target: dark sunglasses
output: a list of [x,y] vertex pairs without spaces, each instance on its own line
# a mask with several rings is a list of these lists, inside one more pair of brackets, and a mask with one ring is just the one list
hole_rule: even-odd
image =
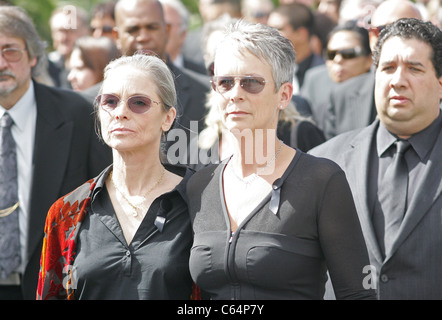
[[[160,102],[155,101],[144,95],[135,95],[130,97],[126,101],[127,105],[131,111],[138,114],[142,114],[148,111],[151,107],[153,103],[160,104]],[[117,96],[112,94],[102,94],[96,97],[96,104],[104,109],[104,110],[111,111],[115,110],[120,103],[121,99]]]
[[212,89],[222,94],[227,92],[231,90],[235,85],[236,80],[238,79],[241,87],[247,92],[252,94],[256,94],[262,91],[267,81],[264,78],[255,76],[213,76],[211,82]]
[[354,47],[356,48],[351,48],[339,50],[327,50],[327,59],[329,60],[333,60],[338,53],[343,59],[352,59],[363,55],[363,50],[359,47]]

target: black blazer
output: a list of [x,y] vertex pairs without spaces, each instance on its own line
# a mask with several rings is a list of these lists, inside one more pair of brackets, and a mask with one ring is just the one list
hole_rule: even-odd
[[188,69],[176,67],[175,65],[168,60],[168,66],[175,77],[175,83],[177,94],[178,103],[177,112],[177,116],[175,128],[184,129],[188,134],[190,127],[190,121],[198,121],[198,131],[201,131],[204,127],[204,121],[207,111],[205,105],[207,93],[210,91],[210,80],[209,76],[198,73]]
[[34,87],[37,109],[37,116],[33,162],[33,172],[28,221],[29,230],[27,236],[26,265],[22,280],[22,291],[25,299],[35,299],[38,277],[44,226],[47,213],[51,205],[60,197],[68,193],[89,179],[95,176],[111,163],[111,150],[104,143],[100,142],[95,131],[93,110],[90,103],[78,94],[72,91],[50,87],[34,82]]
[[363,231],[370,258],[370,262],[377,274],[377,287],[379,299],[442,299],[442,162],[442,130],[438,135],[437,139],[427,162],[421,183],[416,189],[417,191],[410,203],[390,254],[383,259],[371,219],[371,204],[367,201],[368,187],[368,169],[370,165],[370,147],[375,137],[380,120],[375,120],[370,126],[342,134],[309,151],[313,155],[328,158],[336,162],[345,172],[354,197],[356,207]]

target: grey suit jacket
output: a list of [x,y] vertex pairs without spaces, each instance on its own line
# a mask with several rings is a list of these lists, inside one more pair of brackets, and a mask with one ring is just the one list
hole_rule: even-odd
[[319,128],[323,130],[324,124],[324,119],[326,111],[326,107],[328,106],[331,90],[335,83],[333,81],[330,77],[328,71],[327,66],[323,64],[307,70],[304,78],[304,82],[300,92],[301,96],[305,97],[310,103],[313,119]]
[[34,86],[37,108],[37,118],[33,159],[33,173],[28,222],[29,228],[27,244],[26,265],[22,280],[22,288],[25,299],[35,299],[38,277],[44,226],[47,213],[51,205],[60,197],[68,193],[89,179],[94,177],[112,162],[110,148],[100,142],[95,132],[93,110],[91,106],[84,98],[70,90],[66,90],[50,87],[34,82]]
[[374,119],[376,114],[374,102],[374,73],[371,71],[350,79],[341,83],[334,85],[330,92],[330,100],[325,112],[323,129],[327,140],[341,133],[355,129],[364,127],[370,124]]
[[[375,234],[371,217],[371,207],[367,200],[368,188],[367,184],[369,168],[369,151],[379,125],[379,120],[375,120],[370,126],[342,134],[309,151],[309,153],[331,159],[340,165],[345,172],[352,191],[366,242],[371,264],[376,272],[373,284],[376,288],[380,299],[442,299],[442,199],[441,195],[442,187],[442,132],[439,132],[437,140],[426,165],[427,167],[421,185],[417,187],[418,192],[411,201],[391,253],[383,260]],[[368,272],[367,277],[375,274]]]

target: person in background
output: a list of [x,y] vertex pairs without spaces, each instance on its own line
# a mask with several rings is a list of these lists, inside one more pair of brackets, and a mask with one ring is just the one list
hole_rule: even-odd
[[337,24],[339,23],[340,17],[340,8],[342,0],[319,0],[317,7],[317,12],[327,15],[330,18]]
[[[17,207],[7,218],[3,213],[0,219],[0,248],[19,249],[15,253],[18,259],[11,263],[4,254],[9,251],[2,249],[0,253],[0,269],[8,265],[8,272],[0,270],[0,299],[35,299],[45,219],[51,204],[61,196],[69,192],[91,177],[96,175],[111,162],[111,153],[109,148],[99,141],[94,129],[93,110],[92,105],[75,92],[44,85],[34,80],[45,66],[41,64],[45,56],[45,44],[41,40],[30,18],[22,8],[14,6],[0,6],[0,71],[2,75],[0,85],[0,123],[9,117],[12,121],[11,131],[16,159],[16,176],[14,180],[18,197]],[[3,189],[9,185],[3,181],[6,163],[2,161],[0,176],[0,197],[2,214],[5,208],[3,206],[8,190]],[[6,219],[15,217],[18,229],[5,226]],[[14,238],[18,240],[16,248],[12,243]]]
[[[377,119],[369,126],[342,134],[311,150],[311,154],[333,160],[345,171],[354,197],[370,257],[372,286],[377,289],[378,298],[382,300],[434,300],[442,300],[442,255],[442,195],[442,117],[440,104],[442,97],[442,31],[431,23],[411,18],[403,18],[386,26],[380,33],[373,55],[375,70],[375,95]],[[397,176],[390,174],[398,161],[401,165],[395,171],[403,173]]]
[[293,68],[295,53],[292,43],[275,29],[262,24],[255,24],[240,20],[228,28],[216,49],[212,87],[219,97],[226,100],[221,110],[223,123],[231,134],[233,155],[219,164],[208,166],[195,172],[187,184],[187,195],[194,240],[190,256],[190,271],[194,281],[202,291],[202,297],[213,299],[322,299],[325,290],[326,274],[328,268],[339,299],[375,299],[374,290],[363,288],[363,269],[369,262],[367,251],[351,193],[343,171],[332,161],[311,156],[288,146],[278,139],[276,132],[280,112],[291,103]]
[[198,0],[198,10],[202,20],[201,25],[189,31],[183,46],[183,55],[190,60],[192,60],[198,64],[203,63],[203,50],[201,41],[202,37],[201,34],[205,24],[227,13],[232,18],[242,18],[241,5],[241,0]]
[[312,50],[315,54],[323,56],[325,49],[327,45],[329,34],[332,29],[338,25],[329,17],[325,14],[316,10],[313,11],[314,19],[314,30],[311,39],[311,44]]
[[97,38],[103,37],[107,37],[116,42],[116,34],[113,30],[115,26],[115,15],[114,11],[116,2],[116,0],[110,0],[108,1],[99,3],[94,7],[92,11],[92,15],[89,23],[91,36]]
[[[166,50],[166,46],[169,34],[169,28],[164,19],[163,11],[161,2],[157,0],[118,0],[116,7],[116,19],[117,25],[116,30],[118,34],[117,44],[120,50],[123,55],[131,55],[138,50],[148,51],[152,52],[165,61],[168,66],[174,75],[176,88],[178,97],[177,116],[173,129],[169,131],[166,137],[166,149],[177,142],[179,146],[188,146],[192,134],[196,134],[201,131],[204,125],[204,118],[206,114],[206,110],[204,106],[206,94],[210,89],[210,81],[208,76],[190,70],[177,67],[171,62]],[[173,159],[168,159],[172,163],[177,163],[176,160],[180,158],[180,155]],[[171,156],[175,157],[175,153]]]
[[[372,69],[371,71],[352,78],[333,87],[330,93],[329,100],[324,119],[323,130],[327,140],[341,133],[364,127],[368,125],[374,121],[376,117],[376,110],[374,98],[374,73]],[[373,44],[377,42],[379,31],[385,26],[401,18],[413,18],[422,19],[421,15],[415,4],[409,0],[386,0],[379,5],[372,15],[370,29],[369,27],[370,46],[373,52]]]
[[324,67],[320,66],[312,69],[307,72],[304,85],[301,92],[301,96],[305,97],[311,104],[313,118],[320,128],[324,128],[326,120],[327,110],[330,100],[330,94],[335,84],[344,82],[354,77],[364,74],[369,73],[372,63],[371,52],[367,30],[358,26],[355,21],[348,21],[332,29],[330,33],[325,53],[326,59],[326,63]]
[[372,65],[372,61],[371,52],[367,30],[361,27],[357,26],[355,22],[347,22],[342,25],[340,25],[331,31],[327,46],[326,57],[326,63],[330,77],[335,83],[339,83],[361,74],[369,72]]
[[71,88],[67,78],[70,68],[70,57],[76,40],[81,37],[89,34],[89,19],[87,14],[83,8],[72,5],[64,5],[57,8],[51,13],[51,16],[49,22],[51,32],[53,51],[49,52],[48,57],[49,61],[54,64],[57,69],[57,72],[52,73],[54,80],[54,85],[58,87],[67,88]]
[[370,23],[371,17],[374,12],[379,5],[387,0],[342,0],[340,5],[339,18],[338,24],[342,24],[348,21],[357,21],[359,26],[367,28]]
[[377,43],[380,31],[387,25],[392,23],[402,18],[414,18],[418,19],[423,20],[423,17],[415,3],[409,0],[386,0],[381,3],[373,13],[370,20],[370,24],[366,27],[369,31],[370,46],[373,52]]
[[293,67],[295,71],[294,94],[299,93],[303,85],[305,73],[309,69],[325,63],[324,59],[319,55],[314,53],[311,43],[311,38],[314,31],[314,16],[312,10],[304,4],[298,3],[292,3],[285,5],[281,5],[275,8],[271,13],[268,20],[268,25],[278,30],[287,38],[291,41],[296,51],[296,60]]
[[267,24],[268,18],[272,10],[274,9],[275,5],[272,0],[241,0],[241,7],[242,17],[246,20],[251,22],[258,23]]
[[109,62],[119,57],[120,53],[114,41],[107,37],[96,38],[91,36],[87,36],[77,39],[73,50],[70,57],[70,71],[67,77],[74,91],[83,91],[99,83],[103,80],[103,75],[104,69]]
[[424,6],[423,10],[421,11],[426,11],[428,14],[428,19],[434,24],[440,28],[442,28],[442,6],[440,2],[440,0],[428,0]]
[[[45,229],[45,238],[42,252],[37,299],[108,299],[115,300],[162,299],[191,299],[192,283],[188,264],[192,235],[185,197],[185,185],[192,172],[184,167],[172,166],[163,162],[160,147],[162,135],[171,128],[176,115],[175,107],[177,100],[173,76],[165,63],[159,58],[142,54],[135,54],[112,61],[106,68],[104,81],[95,106],[102,138],[108,146],[112,148],[113,163],[97,176],[55,202],[49,211]],[[68,211],[70,219],[63,219]],[[63,260],[67,250],[69,256]],[[78,209],[77,203],[84,204]]]
[[206,75],[206,69],[203,63],[196,63],[183,55],[182,48],[185,42],[189,26],[190,13],[181,1],[182,0],[160,0],[163,7],[165,21],[169,26],[169,35],[166,47],[166,51],[173,63],[178,67],[192,70]]
[[330,102],[330,94],[335,84],[343,82],[349,79],[369,72],[372,64],[371,55],[371,51],[369,43],[367,30],[358,26],[355,21],[347,21],[331,30],[328,39],[324,56],[326,57],[326,64],[311,69],[306,72],[304,84],[301,90],[301,96],[307,99],[311,105],[313,119],[320,128],[324,129],[325,118],[327,114],[327,108]]

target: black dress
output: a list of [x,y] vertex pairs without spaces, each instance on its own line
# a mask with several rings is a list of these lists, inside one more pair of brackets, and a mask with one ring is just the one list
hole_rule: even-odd
[[[94,195],[89,213],[81,227],[78,239],[78,251],[73,268],[73,278],[76,282],[75,299],[108,299],[113,300],[136,299],[190,299],[192,287],[188,264],[190,247],[192,242],[192,234],[185,196],[185,186],[193,171],[169,165],[165,168],[184,177],[178,186],[173,190],[157,198],[152,204],[135,234],[131,243],[127,244],[103,181],[101,190]],[[161,226],[162,217],[158,220],[157,216],[164,217],[166,222]]]
[[369,265],[369,258],[351,193],[343,171],[334,163],[328,160],[313,157],[298,150],[295,157],[282,177],[274,182],[272,191],[247,217],[232,235],[223,192],[222,174],[227,162],[207,167],[196,172],[188,182],[187,193],[194,238],[190,259],[190,271],[193,279],[206,295],[213,299],[323,299],[328,270],[331,276],[338,299],[376,299],[374,290],[364,288],[364,267]]

